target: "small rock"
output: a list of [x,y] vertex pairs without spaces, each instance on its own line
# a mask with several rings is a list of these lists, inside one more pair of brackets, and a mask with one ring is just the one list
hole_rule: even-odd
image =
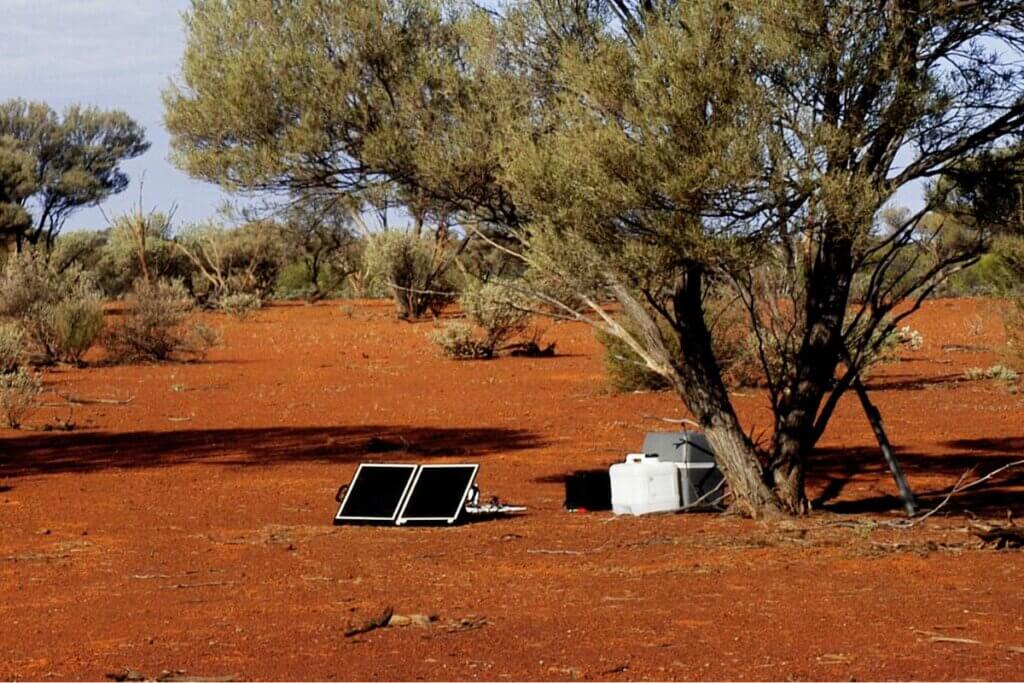
[[390,620],[387,626],[400,628],[403,627],[414,626],[420,628],[430,628],[432,624],[438,620],[438,615],[434,614],[416,614],[406,615],[394,614]]
[[52,533],[50,529],[46,528],[47,529],[43,529],[38,532],[39,535],[49,535]]
[[391,627],[405,627],[411,625],[413,619],[409,616],[396,614],[392,616],[388,625]]

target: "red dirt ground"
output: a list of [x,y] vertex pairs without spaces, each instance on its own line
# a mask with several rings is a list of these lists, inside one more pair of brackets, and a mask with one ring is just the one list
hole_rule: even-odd
[[[670,394],[611,395],[604,390],[600,351],[589,330],[579,325],[550,325],[560,356],[460,363],[439,358],[428,339],[433,323],[396,323],[386,302],[275,306],[244,322],[210,315],[226,341],[203,363],[56,370],[45,373],[48,385],[80,398],[135,397],[128,405],[90,404],[75,409],[75,432],[0,431],[0,679],[101,679],[126,667],[154,678],[167,670],[188,676],[257,679],[1024,679],[1024,553],[981,549],[964,531],[963,509],[996,518],[1021,507],[1024,478],[1019,469],[961,496],[950,509],[911,531],[844,523],[897,515],[893,489],[856,400],[843,401],[812,471],[811,492],[826,511],[796,522],[760,523],[702,513],[625,519],[607,513],[569,514],[561,509],[565,472],[607,465],[640,445],[645,430],[669,428],[643,415],[682,416],[680,404]],[[932,506],[966,468],[989,471],[1024,450],[1024,401],[993,382],[962,380],[966,367],[991,365],[1002,334],[997,316],[976,301],[938,301],[912,320],[925,337],[925,348],[877,371],[870,382],[912,484]],[[335,491],[361,461],[480,462],[483,492],[530,507],[523,517],[450,528],[353,528],[332,526]],[[433,628],[386,628],[347,639],[343,632],[388,608],[399,614],[439,614]],[[737,396],[744,422],[759,430],[768,426],[763,394]],[[408,441],[409,452],[366,454],[371,437]],[[37,428],[62,416],[56,408],[30,421]],[[469,617],[486,618],[478,629],[452,628]]]

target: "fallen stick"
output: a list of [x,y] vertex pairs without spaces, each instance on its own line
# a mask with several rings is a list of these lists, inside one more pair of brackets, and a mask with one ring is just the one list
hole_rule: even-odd
[[965,479],[976,469],[972,468],[962,474],[951,490],[940,503],[924,514],[911,520],[896,522],[891,522],[887,525],[899,528],[910,528],[922,522],[935,514],[946,506],[955,495],[974,487],[1009,469],[1024,465],[1024,460],[1018,460],[1006,464],[971,482],[964,484]]
[[641,414],[640,416],[645,419],[655,420],[672,424],[685,424],[700,428],[700,424],[698,422],[684,418],[670,418],[647,414]]
[[216,582],[184,583],[174,584],[160,587],[164,589],[181,589],[192,588],[209,587],[231,585],[237,585],[238,581],[218,581]]
[[968,532],[978,538],[986,545],[993,545],[996,549],[1024,547],[1024,527],[989,525],[973,523],[968,526]]
[[929,638],[932,643],[945,643],[968,644],[982,644],[982,642],[974,639],[939,636]]
[[344,632],[344,637],[351,637],[377,629],[387,627],[390,622],[393,615],[393,608],[387,607],[379,616],[366,621],[361,625],[347,628]]
[[88,405],[92,404],[105,405],[127,405],[134,401],[135,396],[131,396],[126,399],[110,399],[88,398],[70,396],[66,396],[62,394],[56,394],[69,403],[79,405]]
[[609,545],[610,541],[606,542],[594,548],[582,550],[564,549],[548,549],[542,548],[528,549],[527,554],[565,555],[581,555],[598,552],[604,549]]

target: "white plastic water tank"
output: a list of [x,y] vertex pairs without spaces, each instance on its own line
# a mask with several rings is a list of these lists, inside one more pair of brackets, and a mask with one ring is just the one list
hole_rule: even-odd
[[610,471],[612,506],[614,514],[628,514],[637,515],[678,510],[682,507],[681,502],[679,470],[675,463],[660,461],[657,456],[641,454],[628,454],[624,463],[612,465]]

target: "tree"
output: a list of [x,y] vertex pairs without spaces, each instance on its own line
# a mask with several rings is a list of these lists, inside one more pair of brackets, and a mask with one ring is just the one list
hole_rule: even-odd
[[[986,246],[993,227],[983,223],[924,268],[927,241],[942,238],[943,229],[918,229],[940,197],[883,231],[882,212],[899,189],[947,177],[969,159],[1004,144],[1024,124],[1024,69],[1014,55],[1024,47],[1024,6],[1017,0],[916,1],[912,0],[697,0],[535,0],[512,3],[501,13],[422,0],[364,0],[349,3],[193,0],[181,81],[165,94],[176,160],[194,175],[242,190],[357,192],[371,183],[389,183],[483,239],[499,230],[510,242],[490,241],[527,264],[519,284],[551,315],[583,320],[624,341],[648,368],[666,378],[707,433],[739,510],[752,515],[806,512],[804,477],[808,461],[839,400],[891,330],[946,278],[973,262]],[[755,445],[737,419],[712,343],[707,293],[725,290],[740,298],[755,336],[775,421],[771,442]],[[630,324],[622,325],[606,308],[617,301]]]
[[49,249],[69,217],[80,208],[97,205],[108,197],[124,190],[130,181],[120,167],[121,162],[142,155],[149,147],[142,128],[125,113],[117,111],[105,112],[95,108],[72,105],[60,117],[46,104],[15,99],[0,103],[0,138],[7,140],[6,145],[29,159],[32,169],[32,191],[16,199],[13,203],[20,208],[18,223],[0,227],[7,236],[15,239],[20,250],[25,243],[35,245],[42,241]]
[[310,196],[299,198],[285,212],[283,227],[285,241],[299,253],[308,273],[310,289],[308,296],[309,301],[316,301],[323,297],[321,289],[321,277],[326,267],[332,267],[339,281],[346,279],[355,271],[355,266],[346,256],[352,249],[356,238],[353,230],[354,216],[358,209],[354,209],[340,197],[335,195],[326,197]]
[[11,137],[0,137],[0,246],[29,229],[32,223],[31,217],[21,204],[36,191],[32,157],[19,149]]

